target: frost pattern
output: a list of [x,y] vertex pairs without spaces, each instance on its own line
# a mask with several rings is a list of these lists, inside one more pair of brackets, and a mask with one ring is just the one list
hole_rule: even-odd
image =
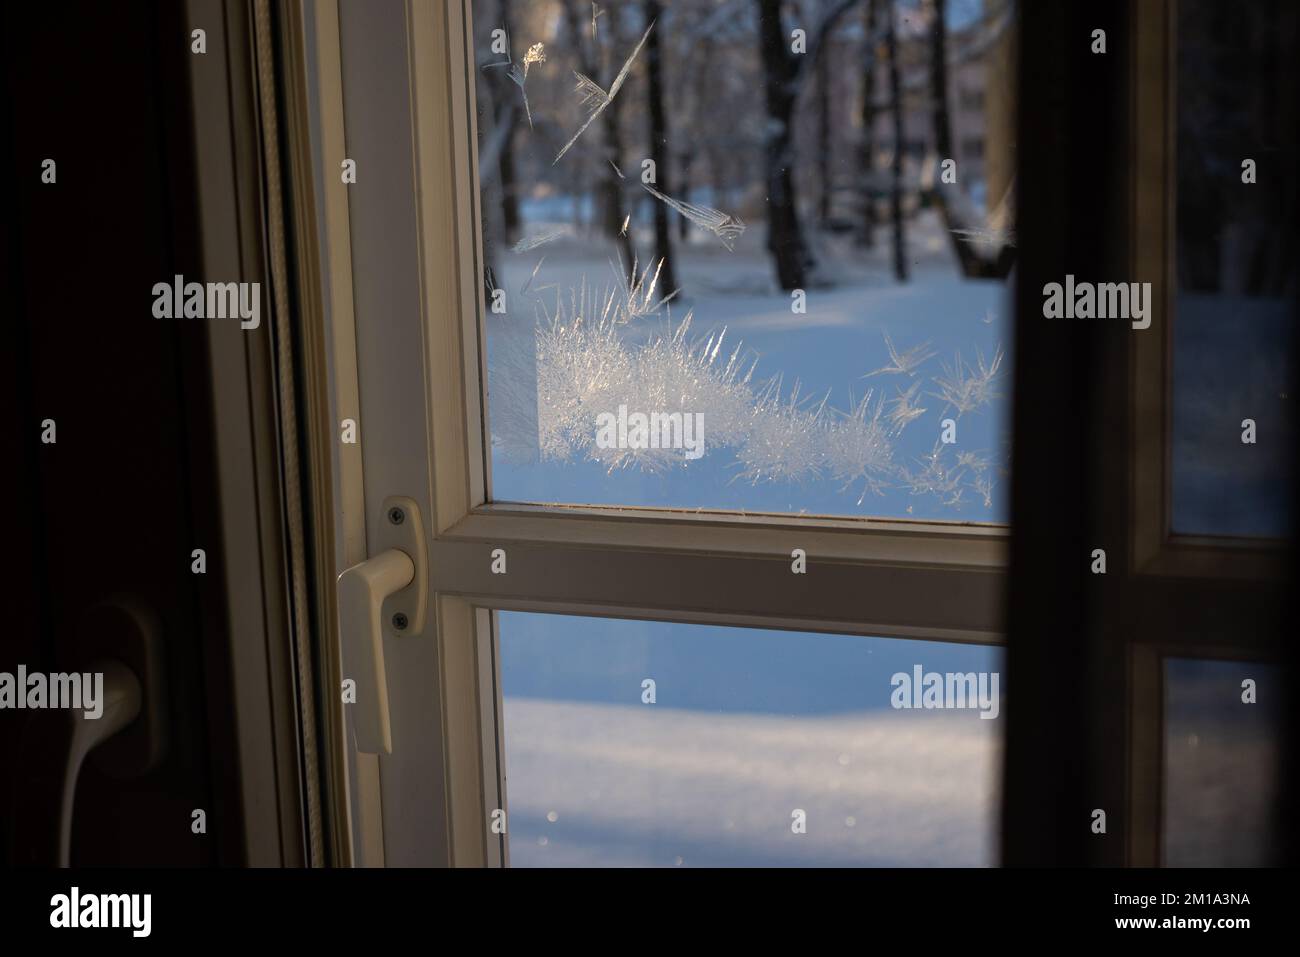
[[671,198],[647,184],[643,184],[644,188],[654,196],[699,226],[717,235],[729,251],[733,250],[734,242],[745,229],[747,225],[738,218],[709,207],[685,202]]
[[588,109],[588,117],[559,152],[553,161],[553,165],[559,161],[591,124],[604,110],[615,97],[626,80],[634,61],[647,39],[655,24],[651,23],[611,84],[607,92],[589,77],[575,71],[577,81],[576,92],[580,95],[583,106]]
[[891,364],[867,374],[864,378],[882,374],[896,373],[914,376],[916,368],[925,361],[935,355],[935,351],[928,351],[930,343],[926,342],[907,350],[900,354],[897,350],[888,334],[884,333],[886,347],[891,359]]
[[508,67],[507,76],[520,88],[530,129],[534,127],[526,89],[526,82],[529,68],[533,63],[546,63],[546,58],[543,43],[539,42],[529,47],[521,64],[508,59],[499,63],[487,64],[484,68]]
[[955,409],[959,415],[978,410],[1000,396],[994,389],[994,384],[1000,377],[999,370],[1004,357],[1002,350],[998,348],[990,362],[986,363],[982,354],[977,351],[977,361],[974,366],[963,362],[960,352],[956,354],[952,367],[942,362],[943,375],[933,379],[940,391],[930,394],[945,401],[947,408]]
[[[954,451],[937,441],[930,453],[911,463],[898,462],[897,445],[904,430],[927,410],[917,404],[925,378],[918,378],[892,399],[869,391],[842,410],[830,406],[830,391],[820,398],[805,395],[799,381],[787,389],[781,375],[757,379],[758,359],[749,357],[740,342],[726,347],[727,329],[703,335],[692,334],[693,311],[675,323],[666,297],[655,299],[660,263],[625,274],[611,264],[616,280],[598,289],[585,281],[564,291],[548,284],[555,297],[535,297],[536,324],[499,326],[492,354],[492,441],[496,450],[514,462],[593,460],[610,472],[631,470],[660,473],[691,467],[679,449],[601,448],[595,442],[597,416],[620,407],[665,413],[703,413],[708,452],[728,449],[734,457],[735,481],[756,484],[832,479],[861,502],[893,487],[934,498],[955,511],[976,500],[991,507],[995,465],[985,452]],[[961,412],[977,410],[994,398],[1004,352],[998,347],[991,361],[963,362],[960,355],[931,380],[939,390],[933,394]],[[886,336],[893,365],[883,370],[917,376],[919,365],[933,355],[925,344],[899,354]]]
[[570,234],[570,227],[564,226],[541,232],[534,235],[521,238],[513,247],[512,251],[518,253],[526,252]]

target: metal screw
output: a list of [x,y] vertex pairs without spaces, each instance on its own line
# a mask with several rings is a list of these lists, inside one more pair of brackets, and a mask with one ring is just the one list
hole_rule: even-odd
[[393,615],[392,622],[393,625],[396,630],[405,630],[408,625],[408,619],[405,614],[400,612]]
[[388,517],[391,523],[395,525],[399,525],[403,523],[405,519],[405,515],[402,509],[397,507],[392,507],[388,513]]

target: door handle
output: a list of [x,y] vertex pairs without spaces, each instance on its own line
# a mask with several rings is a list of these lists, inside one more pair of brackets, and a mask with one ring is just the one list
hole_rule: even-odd
[[31,713],[21,735],[12,832],[15,862],[24,865],[69,867],[76,796],[83,766],[89,758],[108,778],[133,779],[148,772],[160,762],[166,745],[165,704],[159,621],[147,608],[131,598],[119,596],[86,610],[66,656],[70,671],[86,673],[81,663],[90,661],[89,674],[103,674],[98,718],[87,717],[83,708],[41,710]]
[[21,758],[22,780],[15,797],[14,840],[17,860],[21,865],[69,866],[76,791],[82,767],[91,752],[134,721],[141,711],[143,695],[140,682],[131,670],[117,660],[100,660],[91,665],[90,674],[103,673],[101,717],[89,719],[81,708],[33,713],[25,729]]
[[87,718],[82,710],[71,710],[67,727],[66,762],[62,769],[59,836],[57,849],[58,867],[70,867],[71,835],[77,784],[82,766],[89,753],[133,722],[140,713],[143,699],[140,681],[132,671],[119,661],[109,660],[93,664],[90,671],[103,673],[103,711],[98,719]]
[[426,550],[419,508],[412,499],[392,496],[383,502],[383,514],[372,535],[383,551],[339,574],[337,586],[340,635],[343,653],[344,678],[354,681],[352,711],[356,747],[361,753],[392,753],[392,737],[385,662],[384,637],[412,636],[423,628],[427,588]]

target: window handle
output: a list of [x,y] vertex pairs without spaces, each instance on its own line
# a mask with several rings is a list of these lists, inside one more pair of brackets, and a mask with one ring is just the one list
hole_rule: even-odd
[[355,681],[351,700],[356,747],[361,753],[391,753],[392,745],[385,662],[384,637],[412,639],[423,630],[428,592],[427,546],[419,504],[407,496],[390,496],[383,500],[381,511],[370,521],[368,537],[375,556],[342,572],[338,579],[339,620],[345,680]]
[[[82,795],[87,803],[104,796],[112,781],[140,778],[158,765],[166,748],[167,733],[160,623],[147,606],[128,596],[116,596],[89,608],[81,617],[76,631],[61,642],[61,673],[79,674],[95,682],[94,705],[83,690],[81,706],[49,708],[31,712],[19,736],[20,750],[16,769],[12,835],[13,861],[25,866],[69,866],[77,791],[82,769],[89,759],[107,777],[98,777],[93,794]],[[102,685],[95,679],[102,673]]]
[[385,600],[410,586],[415,577],[415,564],[406,552],[393,548],[343,571],[338,580],[341,636],[345,671],[344,678],[355,681],[354,726],[357,751],[368,753],[391,753],[392,745],[383,641],[386,623],[383,618]]

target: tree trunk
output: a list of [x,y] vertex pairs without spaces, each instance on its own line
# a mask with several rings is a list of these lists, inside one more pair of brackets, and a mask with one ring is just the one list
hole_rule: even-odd
[[831,215],[833,165],[831,161],[832,147],[831,112],[831,74],[829,49],[824,49],[819,52],[816,65],[818,106],[818,122],[819,224],[825,230]]
[[[518,240],[521,226],[512,146],[517,122],[517,111],[507,108],[504,96],[498,96],[494,94],[498,123],[502,121],[503,116],[510,126],[498,160],[500,178],[503,220],[506,246]],[[500,19],[507,36],[511,36],[511,0],[500,0]]]
[[[931,0],[933,12],[930,34],[930,96],[933,134],[939,161],[958,158],[953,153],[946,63],[946,13],[944,0]],[[936,176],[934,187],[934,198],[963,274],[974,277],[982,272],[980,260],[973,247],[954,230],[972,225],[959,221],[950,206],[940,171]]]
[[760,24],[760,50],[763,67],[768,129],[765,135],[765,160],[768,209],[767,247],[773,258],[779,285],[785,290],[805,288],[809,257],[797,211],[792,171],[792,117],[795,98],[796,67],[788,47],[789,39],[781,20],[781,0],[756,0]]
[[[650,153],[656,171],[657,189],[667,195],[673,195],[669,184],[667,148],[667,124],[663,100],[662,61],[662,49],[659,37],[659,28],[651,28],[646,48],[647,60],[647,80]],[[666,295],[678,289],[674,268],[667,205],[656,201],[653,205],[655,223],[656,261],[663,263],[660,275],[660,288]],[[663,14],[659,0],[645,0],[645,22],[657,24]]]
[[[933,133],[939,160],[956,159],[952,139],[946,63],[946,12],[943,0],[932,0],[934,12],[930,34],[930,90]],[[1011,247],[1004,248],[996,260],[985,259],[957,230],[971,228],[973,224],[965,221],[950,202],[948,191],[953,186],[944,186],[941,174],[935,177],[934,198],[963,275],[972,278],[1006,277],[1014,256]]]
[[892,0],[886,0],[887,10],[887,26],[886,41],[889,69],[890,93],[892,104],[894,147],[892,169],[891,212],[893,228],[893,255],[895,275],[899,281],[907,281],[909,272],[906,254],[906,245],[902,205],[902,185],[904,145],[903,105],[898,57],[898,45],[896,31],[896,14]]
[[[620,235],[625,217],[621,182],[611,163],[620,165],[621,151],[621,135],[619,126],[620,98],[616,97],[601,114],[601,125],[604,136],[604,149],[599,173],[603,198],[603,230],[620,247],[625,269],[630,271],[636,258],[630,228],[627,235]],[[579,16],[576,0],[565,0],[564,9],[568,29],[583,73],[598,83],[607,84],[611,78],[602,76],[598,68],[601,62],[599,51],[588,47],[584,42],[583,18]],[[620,11],[615,8],[612,1],[606,21],[611,25],[609,32],[614,43],[618,41],[618,33],[611,27],[619,22]]]
[[866,46],[863,54],[865,63],[862,78],[862,96],[861,121],[863,132],[859,161],[861,188],[862,216],[858,238],[858,245],[870,249],[874,244],[875,214],[875,139],[874,135],[876,118],[875,95],[875,76],[877,65],[876,50],[880,0],[867,0],[865,11],[865,24]]
[[620,119],[621,105],[617,96],[601,114],[605,137],[606,152],[604,168],[605,180],[605,231],[620,247],[626,270],[631,271],[637,259],[630,226],[626,232],[621,228],[628,215],[624,206],[621,181],[610,162],[621,166],[621,140]]

